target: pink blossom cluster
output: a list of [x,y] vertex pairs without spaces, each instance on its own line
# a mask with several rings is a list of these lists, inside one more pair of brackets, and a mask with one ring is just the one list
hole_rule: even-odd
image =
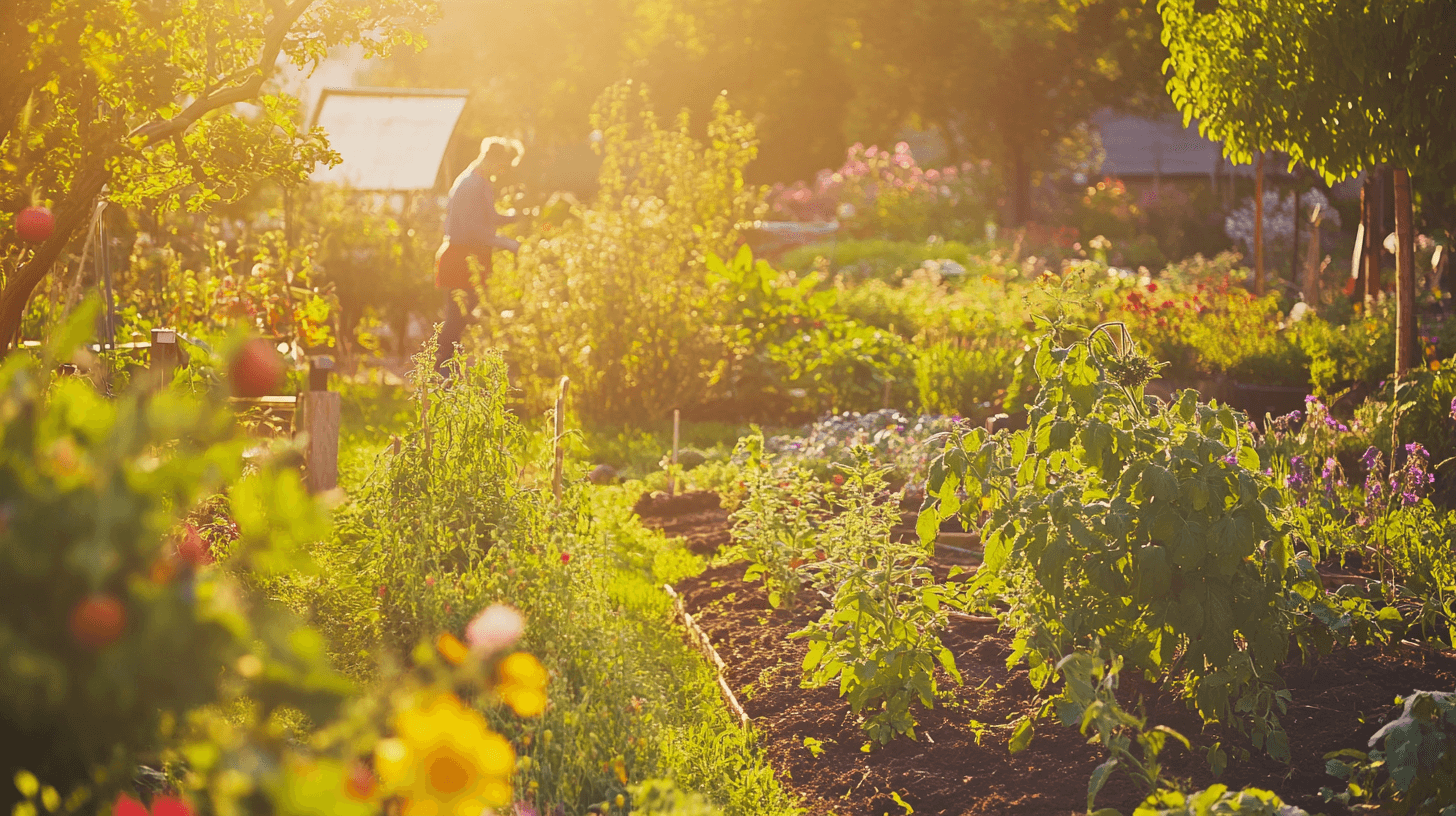
[[813,184],[776,185],[770,193],[770,212],[774,218],[801,221],[827,221],[836,219],[852,226],[866,224],[874,219],[913,221],[934,220],[933,210],[952,210],[964,204],[978,202],[989,177],[989,162],[965,162],[958,166],[924,169],[917,164],[906,142],[898,142],[891,151],[856,143],[849,149],[844,164],[836,170],[825,169],[819,172]]

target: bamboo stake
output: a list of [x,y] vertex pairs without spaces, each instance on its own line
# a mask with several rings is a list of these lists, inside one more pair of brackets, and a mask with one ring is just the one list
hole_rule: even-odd
[[564,413],[569,384],[569,378],[563,374],[560,381],[558,398],[555,407],[554,471],[553,476],[553,493],[558,502],[562,499],[563,491],[564,449]]

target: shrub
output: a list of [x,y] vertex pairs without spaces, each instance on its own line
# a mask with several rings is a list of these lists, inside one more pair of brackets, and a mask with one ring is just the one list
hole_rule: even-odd
[[[38,362],[14,353],[0,367],[0,654],[0,731],[4,779],[23,768],[38,791],[42,782],[72,810],[106,804],[128,786],[141,762],[159,763],[183,748],[190,759],[191,789],[211,787],[221,804],[248,793],[249,787],[227,779],[230,749],[246,745],[257,761],[277,753],[216,714],[232,706],[251,712],[236,722],[257,725],[286,708],[320,721],[332,715],[352,686],[328,667],[319,638],[255,590],[260,579],[285,571],[310,571],[300,545],[326,529],[326,519],[282,457],[262,457],[254,471],[244,474],[244,440],[226,410],[193,398],[180,387],[151,394],[138,387],[110,401],[82,377],[54,377],[51,372],[88,333],[97,312],[94,302],[76,312]],[[197,530],[220,513],[227,535],[203,539]]]
[[706,145],[694,138],[685,112],[669,127],[660,123],[644,89],[621,83],[607,90],[595,106],[591,123],[603,134],[599,147],[603,156],[597,196],[562,226],[525,243],[514,262],[498,258],[498,271],[486,294],[488,328],[526,390],[528,408],[539,410],[548,405],[560,375],[570,375],[585,418],[611,423],[659,417],[673,408],[702,402],[723,359],[723,342],[710,316],[717,310],[707,268],[708,256],[730,257],[738,241],[738,229],[760,211],[761,192],[743,182],[743,170],[756,153],[754,131],[743,116],[731,111],[725,96],[715,100]]
[[1242,416],[1183,390],[1170,404],[1145,398],[1142,389],[1157,368],[1132,348],[1125,334],[1115,344],[1102,326],[1085,339],[1059,348],[1047,337],[1039,342],[1034,367],[1041,385],[1025,431],[989,435],[981,429],[953,432],[932,468],[918,525],[922,541],[932,541],[941,522],[954,516],[980,528],[986,561],[969,586],[977,603],[990,610],[1006,605],[999,617],[1016,630],[1013,658],[1029,662],[1032,682],[1040,688],[1054,678],[1057,659],[1097,641],[1130,666],[1178,687],[1204,719],[1252,728],[1253,743],[1284,760],[1289,750],[1278,720],[1289,694],[1279,689],[1277,672],[1316,584],[1307,554],[1296,556],[1276,522],[1281,493],[1261,471],[1259,455]]

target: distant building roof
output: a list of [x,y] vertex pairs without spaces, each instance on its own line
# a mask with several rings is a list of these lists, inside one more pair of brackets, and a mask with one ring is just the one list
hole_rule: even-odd
[[1220,145],[1201,136],[1195,123],[1185,128],[1177,115],[1151,118],[1102,111],[1092,118],[1100,136],[1105,157],[1100,173],[1104,175],[1122,178],[1247,174],[1251,168],[1235,166],[1223,158]]

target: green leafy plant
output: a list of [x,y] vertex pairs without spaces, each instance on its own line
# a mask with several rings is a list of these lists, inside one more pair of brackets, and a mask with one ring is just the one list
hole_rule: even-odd
[[1042,688],[1056,675],[1055,659],[1099,641],[1134,670],[1179,689],[1203,718],[1249,729],[1254,745],[1285,761],[1290,753],[1279,719],[1289,695],[1279,688],[1277,671],[1318,587],[1308,556],[1292,552],[1277,522],[1280,493],[1262,470],[1246,420],[1227,407],[1199,402],[1197,393],[1187,389],[1167,403],[1145,397],[1141,380],[1152,366],[1130,364],[1130,340],[1124,332],[1114,343],[1111,327],[1100,326],[1084,339],[1059,348],[1046,336],[1038,344],[1034,366],[1041,385],[1025,431],[990,435],[979,429],[952,432],[932,469],[918,526],[922,541],[929,542],[944,519],[956,517],[981,529],[986,561],[969,586],[970,603],[998,614],[1016,633],[1013,659],[1029,662],[1033,684]]
[[1348,805],[1364,801],[1379,803],[1382,811],[1401,816],[1412,814],[1451,816],[1456,813],[1456,733],[1456,693],[1417,691],[1406,697],[1401,715],[1382,727],[1369,739],[1370,753],[1346,749],[1326,755],[1329,774],[1347,781],[1346,789],[1337,794],[1326,787],[1323,792],[1328,800]]
[[790,636],[810,642],[803,665],[808,686],[835,682],[855,713],[864,717],[862,727],[873,741],[883,744],[901,734],[915,738],[913,702],[933,709],[938,687],[935,671],[938,664],[957,682],[962,681],[952,654],[939,639],[954,592],[936,581],[925,564],[927,548],[895,542],[890,529],[898,514],[895,504],[885,501],[884,471],[870,461],[866,450],[860,449],[856,466],[847,468],[842,487],[834,501],[836,513],[824,522],[818,543],[826,559],[806,566],[830,597],[829,607],[818,620]]
[[1063,691],[1055,700],[1059,716],[1065,725],[1077,724],[1084,735],[1091,729],[1095,732],[1088,742],[1099,742],[1110,757],[1097,767],[1089,780],[1087,806],[1089,814],[1094,811],[1095,798],[1116,770],[1121,769],[1152,795],[1163,785],[1162,768],[1157,759],[1170,737],[1189,748],[1188,740],[1176,731],[1161,725],[1149,728],[1145,717],[1128,712],[1119,703],[1116,696],[1122,660],[1114,657],[1110,662],[1093,654],[1076,652],[1061,659],[1056,667],[1064,679]]
[[[229,772],[220,746],[230,740],[265,748],[263,723],[285,709],[322,721],[334,714],[353,686],[329,667],[320,637],[258,591],[260,580],[281,572],[310,573],[302,544],[328,529],[323,507],[308,496],[286,456],[267,455],[245,473],[243,451],[249,446],[219,399],[200,401],[180,387],[151,393],[144,382],[112,401],[82,377],[51,374],[88,332],[97,307],[92,301],[73,316],[39,360],[12,354],[0,369],[0,634],[0,720],[4,725],[0,765],[7,777],[22,768],[61,795],[67,810],[109,802],[145,761],[159,765],[181,749],[190,759],[191,788],[208,790],[223,804],[249,790],[222,778]],[[226,513],[229,535],[205,538],[182,522],[192,514]],[[253,713],[231,725],[214,712],[241,705]]]
[[729,555],[746,557],[750,565],[745,573],[744,581],[764,580],[770,606],[793,605],[802,583],[798,569],[807,559],[815,557],[817,524],[815,516],[820,510],[821,494],[817,484],[805,469],[795,466],[774,466],[772,454],[765,453],[763,435],[755,434],[740,441],[735,454],[745,457],[741,472],[744,494],[741,504],[732,513],[734,546]]

